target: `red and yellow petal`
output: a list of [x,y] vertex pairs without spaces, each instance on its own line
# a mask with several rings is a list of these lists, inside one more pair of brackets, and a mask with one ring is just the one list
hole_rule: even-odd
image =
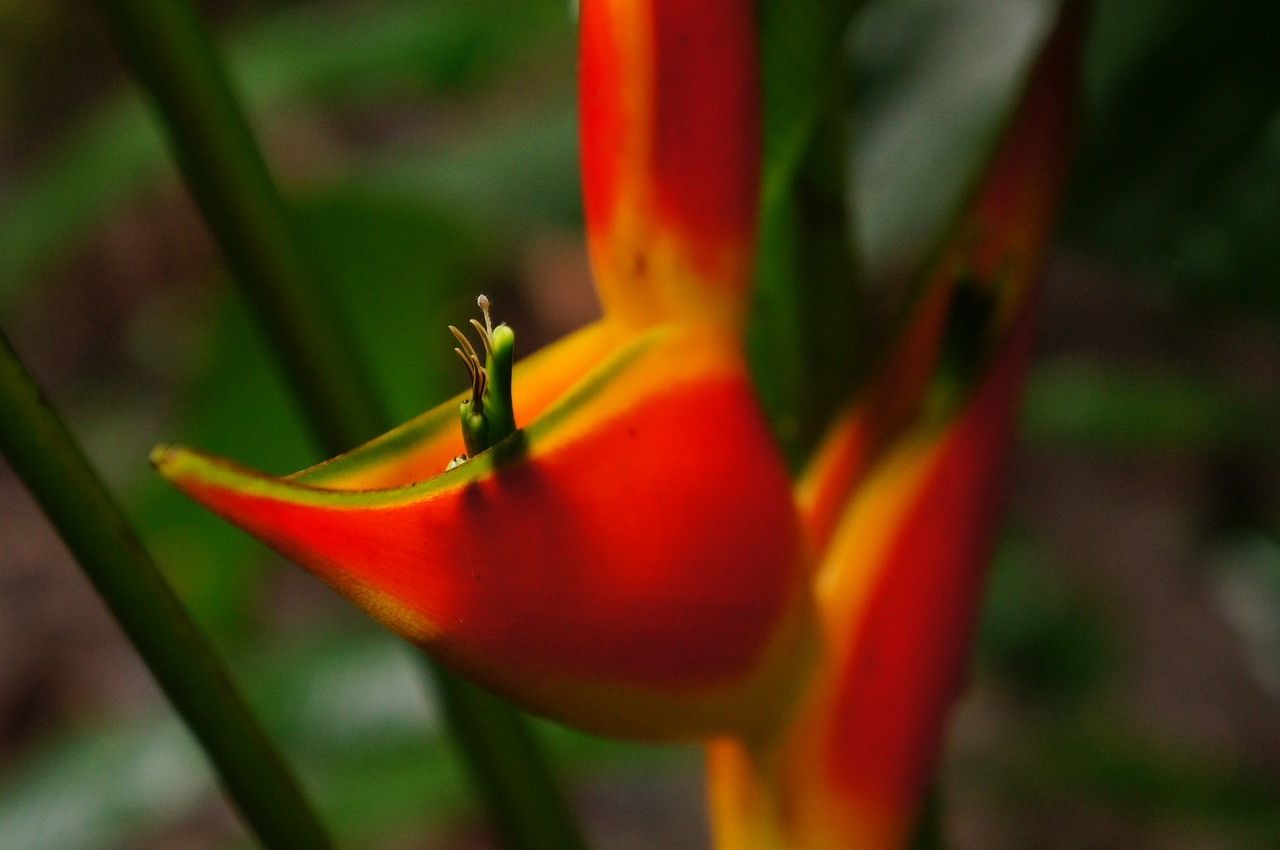
[[939,435],[926,427],[905,436],[878,462],[837,525],[816,590],[825,652],[810,691],[783,738],[758,750],[735,740],[722,740],[712,748],[711,789],[715,814],[727,830],[777,836],[776,844],[721,842],[724,848],[766,847],[841,850],[848,847],[891,848],[904,846],[936,765],[950,709],[962,686],[987,563],[997,530],[1007,457],[1033,324],[1028,313],[962,416]]
[[[937,759],[947,714],[963,682],[974,619],[999,516],[1005,467],[1034,324],[1034,283],[1067,158],[1082,30],[1081,8],[1069,3],[1035,68],[991,170],[986,175],[967,214],[933,272],[901,341],[863,399],[836,428],[796,491],[813,550],[821,553],[813,584],[821,627],[821,655],[808,693],[772,739],[718,739],[709,750],[710,793],[718,846],[730,850],[831,850],[904,847]],[[985,374],[976,379],[948,420],[924,408],[939,356],[950,295],[963,275],[968,286],[988,286],[994,306]]]
[[627,345],[518,434],[453,470],[408,487],[360,492],[320,489],[295,481],[268,478],[180,448],[157,452],[156,467],[187,494],[305,567],[380,621],[467,676],[537,711],[590,730],[637,737],[683,739],[758,727],[785,696],[812,619],[789,483],[753,398],[735,339],[664,326]]
[[825,547],[845,499],[878,456],[917,416],[937,366],[952,296],[960,280],[986,289],[993,297],[996,320],[992,323],[990,349],[998,351],[1017,319],[1031,309],[1033,285],[1039,273],[1068,171],[1076,106],[1077,62],[1085,24],[1084,4],[1070,0],[1028,77],[1028,82],[988,168],[921,285],[909,318],[876,374],[849,412],[837,421],[797,485],[797,500],[809,528],[811,540],[819,552]]
[[602,304],[608,317],[631,329],[689,316],[739,323],[749,298],[760,164],[760,101],[753,5],[749,0],[591,0],[581,5],[579,105],[583,185],[590,255]]

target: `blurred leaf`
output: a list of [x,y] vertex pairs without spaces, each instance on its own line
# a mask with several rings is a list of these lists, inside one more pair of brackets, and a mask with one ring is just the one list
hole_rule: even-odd
[[1021,88],[1027,66],[1054,17],[1057,3],[1040,0],[994,0],[958,3],[941,0],[884,1],[871,4],[860,18],[852,48],[857,97],[854,123],[858,131],[852,145],[853,184],[857,191],[853,201],[862,248],[871,281],[898,280],[918,267],[974,182],[975,174],[997,138],[1009,103]]
[[[1205,746],[1204,740],[1159,738],[1137,717],[1128,720],[1114,710],[1114,691],[1116,664],[1121,654],[1119,623],[1111,623],[1071,585],[1072,575],[1033,539],[1016,532],[1006,535],[995,563],[985,602],[978,647],[979,669],[1016,689],[1016,696],[1036,700],[1017,709],[1019,724],[1008,744],[995,748],[992,764],[965,763],[961,769],[966,781],[974,785],[996,810],[1023,813],[1010,824],[1034,831],[1009,836],[1012,842],[1043,842],[1043,816],[1103,808],[1124,823],[1146,818],[1185,830],[1200,827],[1214,840],[1250,842],[1223,846],[1265,846],[1280,830],[1280,782],[1264,769]],[[988,697],[1003,691],[987,688]]]
[[452,339],[446,327],[473,315],[480,283],[489,283],[508,258],[509,235],[494,227],[483,236],[444,212],[443,206],[406,190],[374,192],[350,184],[308,194],[296,206],[305,244],[325,271],[339,306],[346,312],[379,384],[377,395],[386,400],[396,422],[405,420],[464,389],[467,383],[452,357]]
[[[225,39],[231,70],[252,114],[264,121],[284,108],[298,109],[310,101],[325,103],[362,101],[395,95],[421,97],[423,93],[479,84],[494,79],[500,72],[568,40],[571,30],[562,3],[545,0],[503,3],[501,12],[463,0],[439,0],[429,4],[399,0],[357,7],[347,4],[305,5],[287,8],[253,22],[247,30]],[[166,154],[153,121],[131,92],[100,107],[0,203],[0,306],[8,302],[48,264],[66,253],[98,219],[167,171]]]
[[0,198],[0,278],[0,306],[8,303],[27,286],[34,285],[36,275],[45,263],[55,260],[83,237],[83,233],[131,188],[153,180],[166,169],[163,147],[139,102],[130,97],[110,107],[100,107],[86,120],[86,128],[43,163],[38,172]]
[[1131,814],[1162,816],[1184,825],[1199,823],[1213,826],[1215,834],[1252,842],[1247,846],[1268,847],[1280,833],[1280,785],[1272,772],[1227,763],[1188,751],[1177,742],[1155,744],[1138,730],[1119,729],[1109,723],[1060,724],[1050,735],[1043,762],[1029,767],[1036,778],[1026,786],[1042,794],[1047,787],[1072,795],[1087,795]]
[[263,18],[228,44],[228,60],[253,109],[263,114],[269,103],[305,99],[363,101],[394,94],[420,94],[444,90],[470,89],[493,81],[513,65],[570,38],[572,29],[565,7],[561,0],[510,0],[483,5],[463,0],[433,0],[429,2],[382,2],[376,4],[332,3],[286,6]]
[[1236,633],[1242,645],[1242,653],[1255,681],[1272,696],[1280,696],[1280,535],[1275,528],[1268,532],[1229,528],[1219,539],[1212,555],[1212,590],[1216,609]]
[[846,210],[844,125],[847,105],[845,46],[851,21],[864,0],[758,0],[763,90],[763,170],[753,306],[747,340],[754,385],[786,456],[796,466],[824,429],[828,417],[843,401],[857,362],[856,352],[859,291]]
[[[261,717],[300,764],[303,776],[321,792],[316,798],[339,837],[355,846],[397,824],[420,822],[425,807],[441,823],[456,815],[469,798],[466,779],[441,736],[409,651],[375,630],[353,633],[316,630],[307,642],[282,649],[253,648],[246,670],[246,688]],[[85,850],[137,845],[138,837],[181,822],[213,799],[217,789],[200,751],[171,713],[153,708],[136,717],[116,719],[104,727],[78,731],[26,762],[0,788],[0,846],[39,850]],[[376,783],[367,781],[367,760],[376,752],[383,760],[384,772]],[[372,786],[380,792],[373,800],[367,790]]]
[[[467,778],[440,730],[434,707],[424,693],[411,649],[381,631],[328,625],[276,647],[260,647],[238,654],[237,668],[244,671],[245,688],[260,716],[298,764],[305,781],[317,790],[317,804],[343,846],[370,846],[398,833],[415,836],[418,843],[473,807]],[[14,766],[0,786],[0,847],[28,850],[97,850],[138,845],[140,839],[191,818],[216,795],[214,780],[194,743],[168,711],[152,709],[67,733],[45,750]],[[686,768],[695,757],[693,751],[629,746],[577,733],[549,723],[539,723],[540,733],[573,771],[598,770],[622,763],[648,774]]]
[[1273,454],[1280,450],[1274,435],[1280,431],[1280,400],[1234,392],[1221,384],[1169,372],[1158,373],[1127,371],[1082,361],[1062,360],[1041,363],[1032,371],[1022,417],[1023,434],[1032,441],[1106,452],[1231,451]]
[[842,76],[832,77],[832,69],[842,69],[844,48],[851,19],[866,0],[758,0],[762,71],[764,90],[764,151],[766,163],[763,190],[765,207],[775,202],[788,190],[791,178],[799,167],[828,106],[839,99],[844,92]]
[[392,152],[372,156],[350,180],[352,184],[381,194],[388,191],[417,193],[490,228],[556,224],[581,227],[575,103],[569,98],[553,98],[544,103],[526,104],[477,129],[473,136],[443,150]]
[[0,846],[33,850],[95,850],[126,845],[139,824],[159,825],[190,814],[200,799],[213,791],[214,781],[199,749],[176,718],[168,714],[162,723],[149,716],[146,722],[111,728],[94,733],[68,734],[45,753],[25,759],[0,787]]
[[1101,685],[1115,656],[1114,636],[1102,616],[1070,589],[1044,552],[1019,534],[1006,534],[996,555],[987,587],[978,640],[978,663],[1027,696],[1059,708],[1073,706]]
[[1079,165],[1076,193],[1066,222],[1075,235],[1123,260],[1158,272],[1184,289],[1194,304],[1258,308],[1280,317],[1280,241],[1274,237],[1280,214],[1280,82],[1275,63],[1275,33],[1280,31],[1280,5],[1246,0],[1139,0],[1135,2],[1101,1],[1092,66],[1093,116]]

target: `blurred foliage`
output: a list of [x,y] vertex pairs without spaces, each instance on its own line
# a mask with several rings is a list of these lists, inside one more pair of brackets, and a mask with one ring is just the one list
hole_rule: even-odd
[[1205,380],[1178,374],[1134,371],[1059,358],[1040,362],[1029,384],[1022,417],[1023,434],[1035,441],[1103,454],[1122,455],[1168,452],[1237,452],[1273,458],[1280,452],[1275,427],[1280,420],[1280,397],[1261,397]]
[[[758,394],[786,456],[795,468],[815,445],[827,420],[850,398],[860,359],[859,292],[853,260],[849,216],[845,213],[846,81],[825,79],[843,50],[851,20],[864,3],[858,0],[793,0],[759,3],[763,86],[763,151],[764,155],[754,301],[748,336],[748,352]],[[777,357],[779,351],[792,352],[790,357]]]
[[1091,64],[1090,123],[1075,180],[1075,196],[1066,219],[1072,235],[1155,272],[1179,287],[1188,304],[1216,309],[1258,308],[1274,316],[1280,308],[1280,242],[1274,238],[1275,224],[1280,215],[1280,76],[1275,73],[1274,34],[1280,30],[1280,5],[1242,0],[1142,0],[1103,3]]
[[[539,235],[577,226],[578,206],[572,87],[573,21],[564,0],[385,2],[238,3],[220,35],[238,86],[266,137],[300,223],[368,354],[382,398],[405,418],[461,388],[443,331],[482,287],[519,306],[518,246]],[[765,226],[756,359],[772,411],[793,409],[812,393],[804,363],[768,362],[767,352],[809,336],[814,360],[860,351],[964,192],[1053,8],[1046,0],[761,1],[767,36]],[[1087,117],[1063,244],[1133,271],[1129,285],[1183,315],[1280,316],[1280,79],[1273,56],[1280,6],[1248,0],[1101,0],[1089,65]],[[341,840],[356,847],[439,829],[467,807],[460,777],[402,650],[379,632],[337,618],[303,637],[265,623],[259,605],[271,560],[257,545],[147,477],[129,476],[129,499],[146,540],[202,623],[228,648],[255,704],[295,758]],[[1006,765],[998,780],[1009,806],[1033,806],[1046,788],[1139,809],[1171,812],[1257,846],[1279,831],[1280,793],[1273,782],[1181,752],[1153,752],[1126,728],[1100,728],[1089,716],[1124,652],[1117,628],[1035,538],[1011,534],[996,565],[981,635],[979,669],[1040,707],[1048,733]],[[213,781],[175,721],[156,708],[68,725],[0,770],[0,847],[61,849],[133,846],[199,808]],[[276,472],[318,461],[243,308],[221,286],[181,289],[155,292],[130,329],[146,368],[173,381],[179,394],[171,419],[93,445],[108,469],[143,458],[156,438],[180,439]],[[136,96],[122,83],[78,113],[66,131],[4,159],[0,182],[0,319],[39,298],[102,228],[157,191],[175,191],[161,140]],[[1037,365],[1029,387],[1023,434],[1034,447],[1106,458],[1190,454],[1276,461],[1280,398],[1221,383],[1211,371],[1056,356]],[[626,748],[549,727],[555,746],[575,769],[681,770],[690,755]],[[819,272],[798,265],[799,247],[845,192],[850,220],[826,235],[830,265],[856,256],[866,286],[834,307]],[[0,29],[11,42],[85,25],[71,5],[0,2]],[[804,98],[787,99],[824,52],[845,50],[849,76]],[[20,114],[27,65],[0,52],[0,114]],[[1246,512],[1260,527],[1232,530],[1275,545],[1280,523],[1264,511]],[[803,424],[781,422],[785,438],[804,445]]]
[[[260,126],[270,126],[284,112],[294,114],[423,97],[462,97],[473,94],[500,73],[529,62],[532,54],[569,49],[573,41],[561,4],[547,0],[509,5],[502,15],[481,14],[466,0],[439,0],[433,3],[389,2],[366,6],[309,4],[275,10],[225,41],[227,60],[239,92]],[[159,131],[131,89],[95,107],[75,131],[43,155],[0,205],[0,231],[6,235],[0,250],[0,305],[17,289],[38,279],[38,271],[60,258],[62,247],[77,240],[110,209],[168,171]],[[435,158],[431,149],[416,148],[417,159],[426,163]],[[287,177],[292,170],[284,162],[276,165]]]
[[[342,627],[236,653],[232,661],[241,674],[259,716],[292,757],[341,847],[371,847],[396,836],[411,838],[443,833],[459,815],[471,811],[470,785],[441,731],[434,709],[422,689],[415,662],[393,637],[371,630]],[[65,734],[28,759],[0,788],[0,846],[33,850],[89,850],[106,847],[134,847],[147,835],[194,817],[206,804],[216,782],[196,744],[175,716],[157,706],[133,716],[111,718]],[[624,760],[630,772],[653,779],[693,767],[693,753],[676,749],[629,746],[581,734],[544,722],[539,729],[561,762],[581,775]],[[227,846],[245,846],[244,839],[234,839]]]
[[1117,652],[1105,615],[1084,601],[1055,575],[1053,559],[1036,550],[1034,543],[1015,533],[1007,535],[993,565],[978,642],[981,665],[1039,705],[1054,705],[1060,709],[1077,706],[1101,686]]

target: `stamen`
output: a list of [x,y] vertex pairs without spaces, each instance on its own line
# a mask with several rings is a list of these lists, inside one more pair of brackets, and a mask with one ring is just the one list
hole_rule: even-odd
[[478,362],[479,360],[477,353],[472,345],[462,332],[458,330],[455,326],[449,325],[449,329],[458,341],[466,355]]
[[457,326],[448,326],[458,344],[454,351],[464,363],[471,381],[471,396],[462,401],[459,410],[464,442],[468,455],[473,457],[516,432],[511,395],[511,383],[515,333],[506,325],[499,325],[495,332],[489,312],[490,302],[485,295],[477,297],[477,305],[484,313],[484,324],[473,318],[470,322],[482,341],[485,357],[482,361],[477,349]]
[[477,299],[477,306],[481,309],[484,316],[485,324],[485,331],[486,343],[492,336],[492,325],[489,311],[490,303],[489,299],[484,294],[480,294]]
[[477,410],[481,407],[484,393],[488,383],[488,374],[481,364],[476,352],[464,335],[453,326],[448,326],[462,346],[453,349],[462,361],[467,369],[471,382],[472,396],[471,400],[472,408]]
[[477,320],[471,318],[470,322],[477,331],[484,344],[487,355],[493,355],[492,336],[488,329]]
[[474,383],[474,361],[469,357],[459,348],[455,347],[453,350],[462,360],[472,380],[473,385]]
[[479,381],[476,364],[474,360],[463,353],[461,349],[455,348],[454,350],[463,361],[467,369],[471,383],[472,395],[472,401],[478,403],[480,396],[477,392]]

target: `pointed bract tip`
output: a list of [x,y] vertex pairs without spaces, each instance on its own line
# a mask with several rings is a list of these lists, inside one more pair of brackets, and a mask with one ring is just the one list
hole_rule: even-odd
[[165,444],[157,444],[151,451],[149,455],[148,460],[151,466],[158,471],[163,471],[163,467],[167,465],[172,457],[178,449],[177,447]]

